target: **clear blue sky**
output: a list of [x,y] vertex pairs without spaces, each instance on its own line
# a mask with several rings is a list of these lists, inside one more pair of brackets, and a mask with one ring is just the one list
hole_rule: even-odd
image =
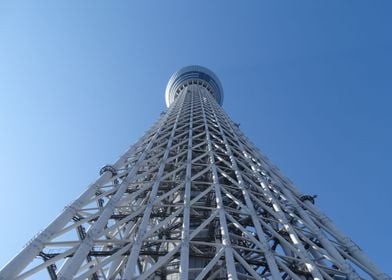
[[225,93],[224,108],[248,136],[304,193],[318,194],[317,205],[387,273],[392,274],[392,242],[390,238],[392,230],[392,186],[390,178],[392,163],[392,69],[392,1],[196,1],[26,1],[0,1],[0,161],[1,195],[0,266],[7,262],[37,232],[45,226],[92,181],[97,178],[100,167],[115,160],[123,151],[146,131],[164,109],[163,93],[167,80],[174,71],[190,64],[200,64],[213,70],[221,80]]

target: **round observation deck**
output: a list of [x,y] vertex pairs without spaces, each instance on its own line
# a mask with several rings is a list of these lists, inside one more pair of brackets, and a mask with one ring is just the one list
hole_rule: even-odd
[[217,102],[221,105],[223,104],[223,89],[221,84],[219,80],[215,74],[210,70],[206,68],[201,66],[194,65],[185,67],[174,73],[169,80],[165,92],[165,98],[166,106],[169,107],[182,90],[189,85],[197,84],[203,87],[214,96]]

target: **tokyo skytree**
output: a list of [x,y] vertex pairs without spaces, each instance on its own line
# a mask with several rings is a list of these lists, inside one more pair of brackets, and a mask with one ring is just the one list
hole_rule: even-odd
[[293,185],[246,137],[222,109],[224,95],[220,81],[212,71],[200,66],[189,66],[178,71],[170,78],[165,91],[166,110],[152,127],[113,164],[104,166],[100,171],[100,176],[50,224],[27,244],[18,255],[0,270],[0,279],[62,279],[116,279],[120,280],[149,279],[197,279],[292,279],[296,280],[315,279],[392,279],[379,270],[357,245],[335,227],[331,220],[315,207],[314,196],[300,193]]

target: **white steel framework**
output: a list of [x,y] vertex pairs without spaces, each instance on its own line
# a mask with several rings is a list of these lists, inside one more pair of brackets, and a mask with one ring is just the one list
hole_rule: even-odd
[[342,234],[325,215],[314,207],[314,197],[300,194],[288,179],[261,154],[222,110],[223,90],[217,77],[208,69],[198,66],[190,66],[182,69],[173,75],[168,84],[165,95],[168,109],[150,130],[115,163],[104,167],[98,180],[93,183],[44,230],[29,242],[23,250],[0,271],[0,279],[27,279],[43,271],[49,279],[227,279],[392,279],[387,275],[382,273],[351,240]]

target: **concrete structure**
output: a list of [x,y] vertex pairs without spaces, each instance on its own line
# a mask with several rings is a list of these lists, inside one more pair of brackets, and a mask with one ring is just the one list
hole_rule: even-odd
[[0,271],[0,279],[28,279],[40,273],[51,279],[283,279],[391,279],[377,268],[352,241],[340,232],[325,215],[314,207],[314,197],[301,194],[251,143],[225,113],[222,108],[223,90],[218,78],[208,69],[198,66],[191,66],[182,69],[173,75],[166,88],[165,98],[168,109],[148,132],[115,163],[102,168],[100,177],[93,183],[44,230],[35,237],[17,256]]

